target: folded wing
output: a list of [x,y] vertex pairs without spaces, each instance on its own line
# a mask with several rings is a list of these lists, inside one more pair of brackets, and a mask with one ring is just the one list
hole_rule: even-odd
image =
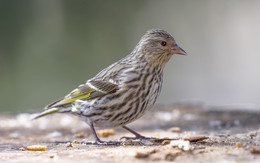
[[108,81],[94,80],[90,81],[89,81],[86,83],[81,85],[77,88],[75,89],[63,98],[50,104],[45,107],[45,109],[48,109],[56,107],[61,107],[61,106],[69,104],[77,100],[86,100],[104,96],[105,95],[109,94],[114,93],[119,89],[118,85],[112,83]]

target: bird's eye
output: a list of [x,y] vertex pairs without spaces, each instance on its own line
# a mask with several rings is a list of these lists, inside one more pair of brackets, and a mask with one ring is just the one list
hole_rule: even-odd
[[161,44],[162,46],[166,46],[167,43],[164,41],[162,41]]

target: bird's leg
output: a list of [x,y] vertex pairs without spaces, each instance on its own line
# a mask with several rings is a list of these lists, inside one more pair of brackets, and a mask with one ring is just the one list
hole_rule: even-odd
[[122,128],[123,128],[135,135],[135,137],[134,138],[128,137],[123,137],[119,139],[146,139],[148,138],[141,135],[135,131],[125,126],[122,126]]
[[95,130],[94,126],[91,122],[90,127],[92,132],[95,140],[94,144],[93,142],[89,142],[85,141],[86,144],[90,144],[105,145],[118,145],[121,143],[119,142],[109,142],[101,141],[98,137]]
[[100,140],[96,133],[95,129],[92,123],[91,123],[90,127],[94,137],[95,141],[97,144],[101,144],[104,143],[104,142]]
[[140,139],[141,140],[145,139],[148,140],[153,140],[155,142],[161,142],[167,139],[161,139],[150,137],[146,137],[141,135],[135,131],[125,126],[122,126],[122,128],[123,128],[135,135],[135,137],[121,137],[120,140],[123,139],[127,139],[125,140],[131,139],[135,140],[136,139]]

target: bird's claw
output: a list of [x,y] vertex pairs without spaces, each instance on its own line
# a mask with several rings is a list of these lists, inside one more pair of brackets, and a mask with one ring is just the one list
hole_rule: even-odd
[[131,137],[127,137],[123,136],[125,137],[121,137],[120,140],[124,139],[127,140],[155,140],[158,138],[148,137],[143,136]]
[[114,141],[116,142],[111,141],[107,142],[103,141],[99,141],[95,143],[98,145],[107,145],[105,146],[113,145],[120,145],[121,143],[122,142],[118,142]]
[[109,142],[98,140],[100,141],[88,141],[84,139],[82,141],[83,144],[90,145],[107,145],[105,146],[112,145],[120,145],[121,142],[117,142],[115,141],[116,142],[109,141]]
[[161,138],[147,137],[142,136],[138,137],[122,137],[121,136],[120,141],[123,140],[127,141],[130,140],[141,140],[139,141],[147,140],[151,142],[161,143],[166,140],[171,140],[169,139],[159,139]]

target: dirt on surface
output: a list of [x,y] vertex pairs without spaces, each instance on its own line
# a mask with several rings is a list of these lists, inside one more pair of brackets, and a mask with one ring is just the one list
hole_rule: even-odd
[[198,106],[156,106],[142,118],[127,126],[147,137],[162,138],[168,138],[164,141],[146,140],[119,139],[124,136],[132,137],[131,133],[121,128],[99,131],[101,139],[105,141],[121,141],[120,145],[110,146],[85,144],[84,141],[93,141],[94,139],[88,126],[77,117],[60,114],[55,114],[32,121],[30,119],[36,115],[27,113],[12,115],[0,115],[0,162],[48,162],[52,161],[59,162],[158,162],[243,162],[253,162],[260,163],[260,110],[246,110],[211,108],[209,109]]

